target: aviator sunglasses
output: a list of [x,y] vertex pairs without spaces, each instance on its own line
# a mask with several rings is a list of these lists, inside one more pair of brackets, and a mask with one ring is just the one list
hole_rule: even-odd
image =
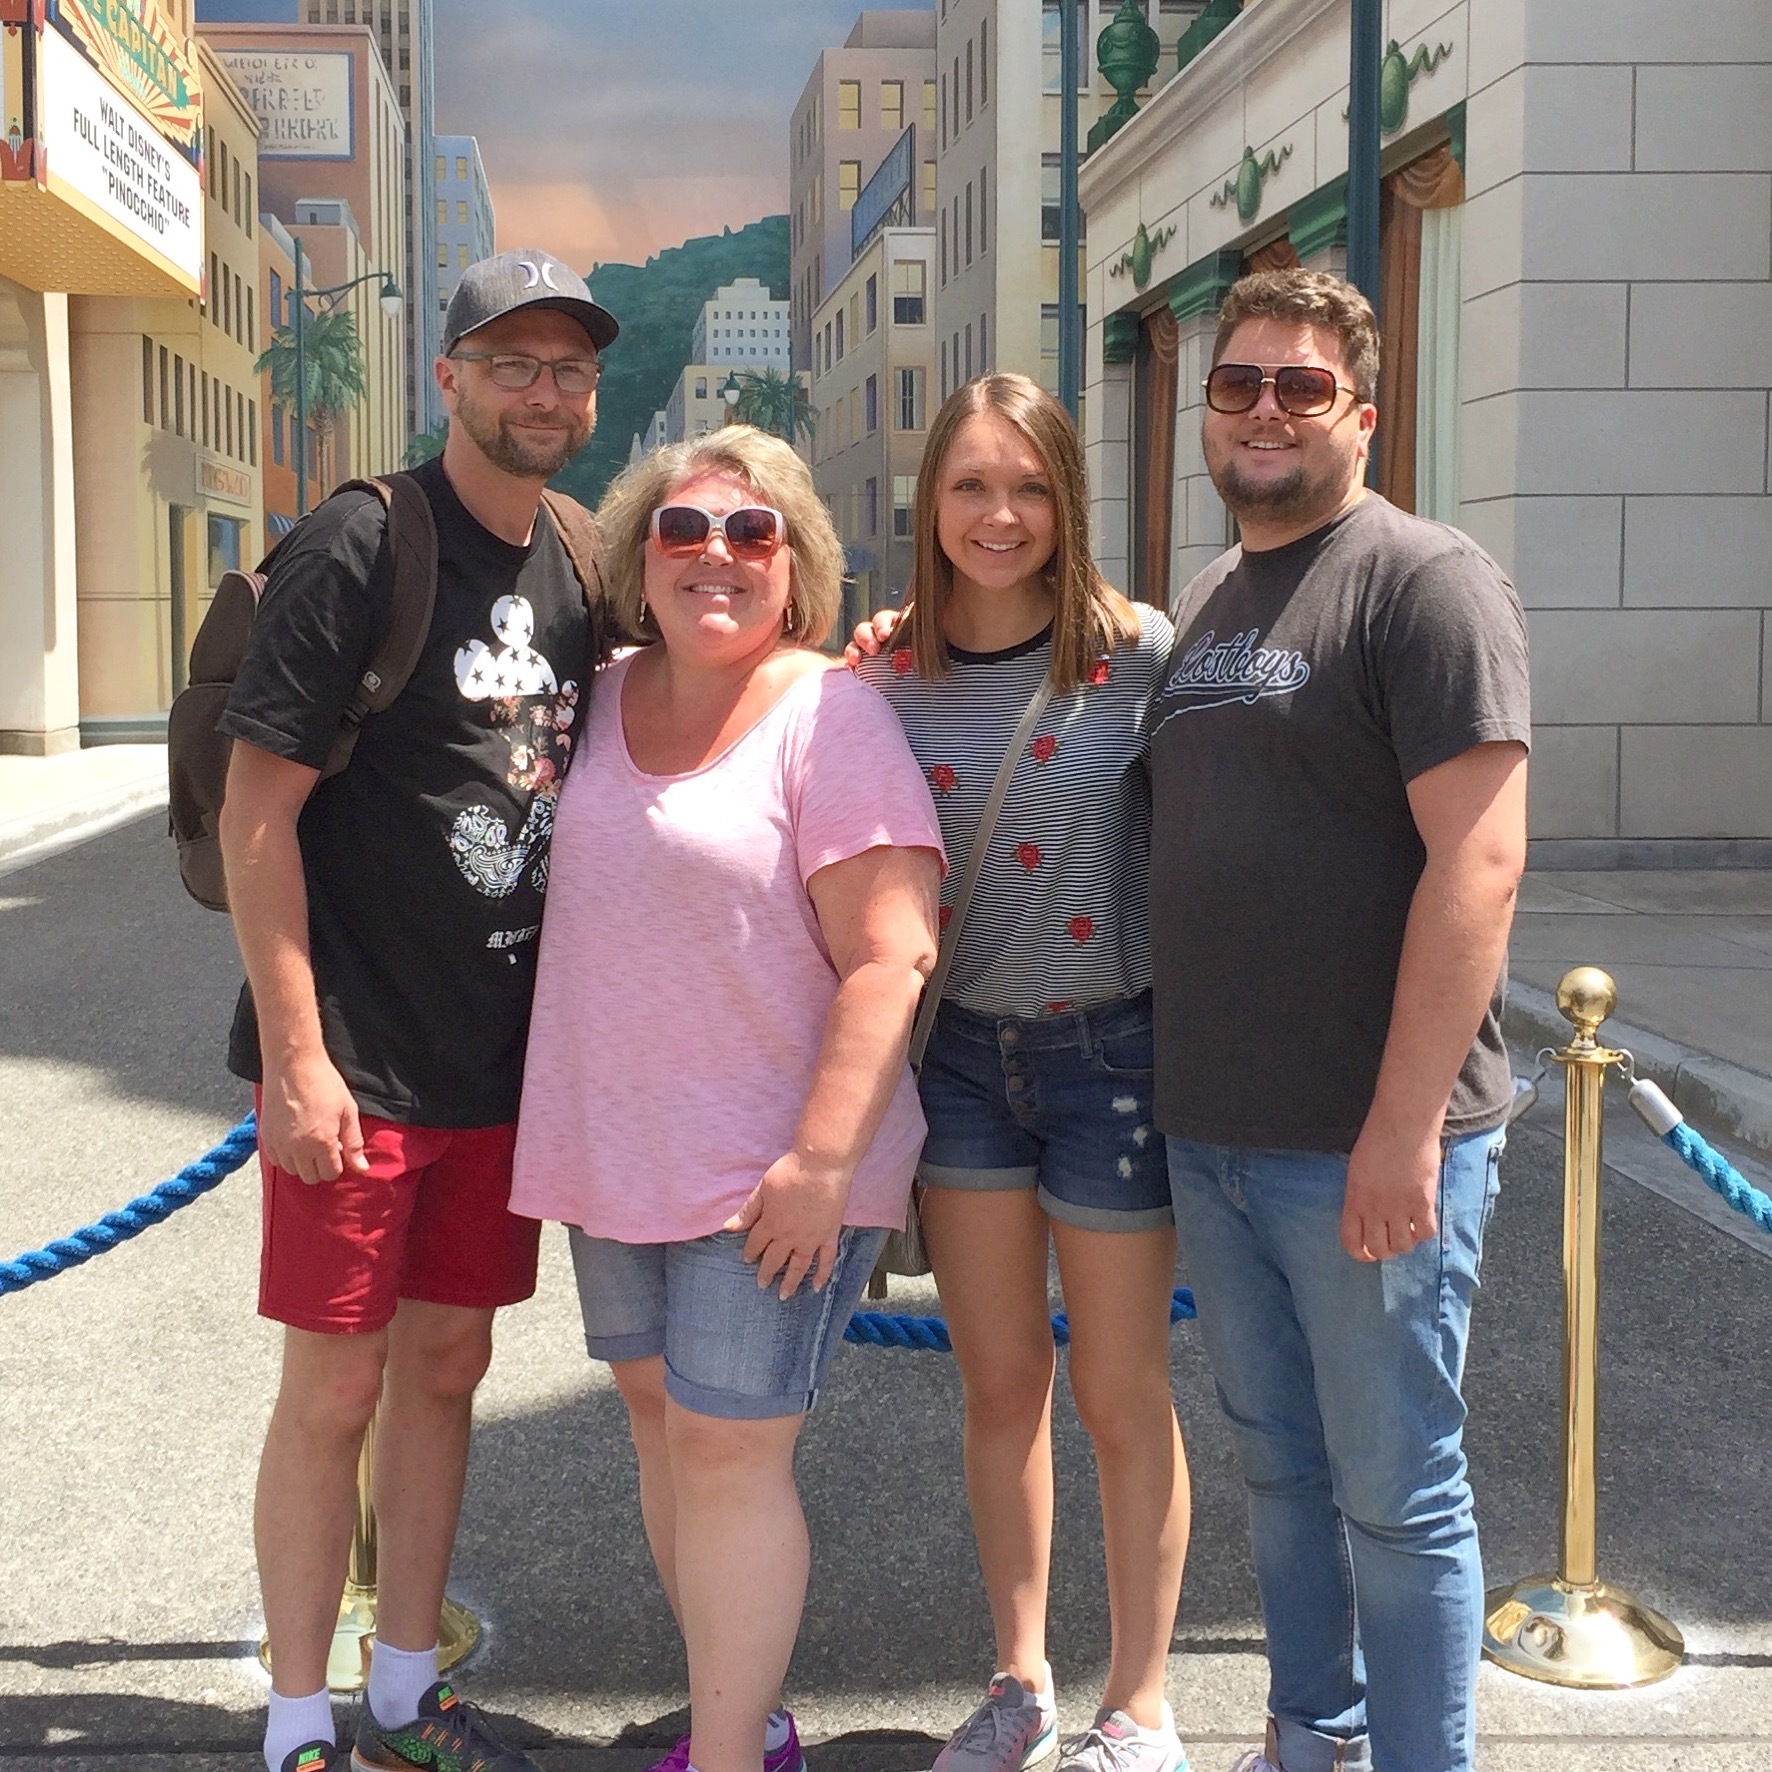
[[700,555],[716,530],[723,536],[726,546],[735,559],[754,562],[768,559],[785,540],[785,520],[779,511],[765,506],[743,506],[720,517],[699,507],[686,504],[668,504],[652,511],[651,536],[662,554],[673,558]]
[[1276,402],[1286,414],[1296,417],[1318,416],[1331,410],[1338,391],[1356,392],[1338,381],[1331,370],[1319,366],[1286,365],[1269,372],[1258,364],[1226,363],[1215,365],[1203,384],[1209,408],[1220,413],[1237,414],[1251,410],[1259,401],[1265,386],[1273,385]]

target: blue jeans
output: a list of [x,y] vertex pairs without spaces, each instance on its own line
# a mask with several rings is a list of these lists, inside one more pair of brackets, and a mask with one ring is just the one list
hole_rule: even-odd
[[981,1016],[953,1002],[942,1003],[919,1074],[919,1092],[928,1130],[917,1175],[925,1186],[980,1191],[1034,1190],[1048,1217],[1084,1229],[1122,1233],[1167,1228],[1173,1218],[1162,1139],[1152,1124],[1152,1030],[1150,993],[1031,1018]]
[[728,1419],[771,1419],[810,1413],[887,1236],[885,1229],[849,1226],[840,1232],[835,1270],[822,1292],[804,1283],[784,1302],[777,1286],[759,1288],[757,1264],[744,1260],[745,1233],[723,1231],[692,1240],[658,1244],[631,1244],[595,1237],[572,1225],[569,1236],[589,1355],[614,1364],[663,1354],[667,1396],[692,1413]]
[[1339,1154],[1210,1146],[1172,1137],[1166,1142],[1178,1238],[1188,1257],[1202,1335],[1243,1468],[1270,1661],[1270,1706],[1284,1772],[1469,1772],[1476,1742],[1474,1693],[1483,1617],[1483,1580],[1461,1431],[1467,1414],[1461,1387],[1472,1300],[1478,1285],[1483,1235],[1497,1194],[1502,1128],[1449,1142],[1439,1175],[1439,1237],[1381,1263],[1356,1263],[1338,1241],[1348,1158]]

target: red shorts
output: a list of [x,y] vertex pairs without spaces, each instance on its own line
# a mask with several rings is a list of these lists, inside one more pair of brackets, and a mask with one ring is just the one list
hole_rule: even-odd
[[298,1329],[330,1334],[375,1332],[390,1323],[400,1298],[487,1310],[530,1298],[536,1285],[540,1222],[509,1212],[515,1123],[472,1129],[427,1128],[360,1115],[368,1173],[345,1172],[334,1182],[310,1184],[260,1159],[264,1192],[259,1314]]

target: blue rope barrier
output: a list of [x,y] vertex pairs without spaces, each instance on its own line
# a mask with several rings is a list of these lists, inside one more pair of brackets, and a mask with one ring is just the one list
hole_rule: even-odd
[[[934,1316],[863,1312],[852,1317],[843,1339],[856,1344],[922,1351],[952,1352],[951,1339],[944,1319]],[[1170,1316],[1171,1324],[1197,1317],[1192,1291],[1182,1287],[1173,1293]],[[1059,1346],[1069,1345],[1070,1333],[1067,1313],[1060,1312],[1051,1319],[1054,1341]]]
[[1752,1186],[1733,1166],[1687,1123],[1683,1121],[1663,1135],[1663,1141],[1731,1207],[1748,1218],[1763,1232],[1772,1234],[1772,1198]]
[[[80,1265],[138,1235],[209,1192],[256,1153],[256,1117],[249,1115],[218,1145],[170,1179],[85,1228],[0,1264],[0,1297],[14,1293]],[[883,1313],[856,1313],[845,1330],[844,1339],[852,1343],[919,1351],[952,1352],[946,1321],[937,1316]],[[1192,1292],[1185,1288],[1173,1292],[1170,1324],[1196,1317]],[[1068,1317],[1062,1311],[1051,1318],[1054,1342],[1063,1347],[1071,1341]]]
[[17,1292],[81,1264],[140,1234],[213,1189],[220,1181],[244,1165],[256,1150],[256,1121],[250,1114],[218,1145],[170,1179],[90,1225],[0,1265],[0,1297]]

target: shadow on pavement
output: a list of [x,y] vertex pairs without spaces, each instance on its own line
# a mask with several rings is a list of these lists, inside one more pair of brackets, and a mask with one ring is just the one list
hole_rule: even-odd
[[178,883],[175,851],[159,810],[73,848],[0,878],[0,1061],[23,1059],[95,1072],[119,1096],[238,1118],[243,1087],[224,1070],[226,1031],[241,975],[229,920],[190,901]]

